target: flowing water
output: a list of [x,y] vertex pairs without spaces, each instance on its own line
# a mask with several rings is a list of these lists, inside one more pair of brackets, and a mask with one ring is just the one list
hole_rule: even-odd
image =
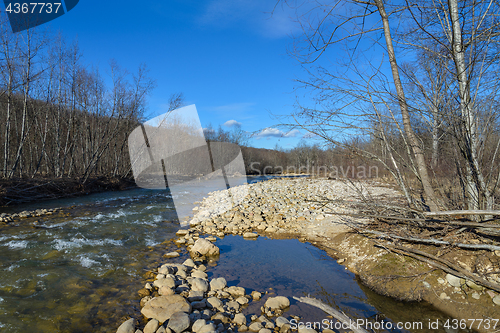
[[[161,256],[175,247],[171,241],[179,227],[171,197],[164,191],[136,189],[122,192],[109,192],[77,198],[52,201],[15,207],[16,211],[43,208],[64,207],[61,211],[51,216],[25,219],[0,228],[0,332],[115,332],[118,324],[128,316],[140,317],[138,291],[143,286],[145,274],[160,263],[168,261]],[[309,294],[341,309],[355,318],[369,318],[373,320],[422,321],[425,325],[429,319],[446,319],[444,315],[423,304],[403,304],[374,294],[362,287],[354,276],[320,250],[296,240],[272,240],[261,237],[254,242],[235,236],[229,236],[216,242],[221,249],[221,256],[216,265],[208,270],[209,276],[225,276],[231,286],[238,284],[250,290],[265,290],[286,296],[301,296]],[[182,193],[175,193],[176,204],[190,205],[204,197],[210,188],[194,184]],[[327,317],[321,311],[292,301],[290,312],[306,320],[321,320]],[[258,312],[258,304],[245,310]],[[185,260],[188,254],[184,253],[177,261]]]

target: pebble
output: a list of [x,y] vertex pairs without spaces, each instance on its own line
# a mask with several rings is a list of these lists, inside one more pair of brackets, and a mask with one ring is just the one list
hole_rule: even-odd
[[458,277],[450,274],[447,274],[446,277],[446,279],[451,286],[460,288],[462,284],[461,282],[461,278]]
[[175,312],[171,317],[168,322],[167,328],[171,329],[172,331],[176,333],[180,333],[185,330],[190,326],[190,322],[189,315],[185,312]]
[[499,305],[500,305],[500,295],[496,295],[492,300],[494,304]]

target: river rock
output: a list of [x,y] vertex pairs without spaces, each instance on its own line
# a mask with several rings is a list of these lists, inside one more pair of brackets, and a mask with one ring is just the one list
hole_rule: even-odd
[[131,318],[121,324],[117,330],[116,333],[134,333],[135,331],[135,319],[133,318]]
[[197,291],[191,290],[188,295],[188,301],[193,302],[199,301],[203,300],[204,296],[204,292],[201,291]]
[[143,330],[143,333],[155,333],[159,327],[159,323],[158,320],[154,319],[151,319],[145,326]]
[[193,256],[216,256],[220,254],[220,249],[208,240],[201,238],[199,238],[195,243],[190,250],[190,254]]
[[212,307],[216,309],[222,309],[223,304],[222,303],[218,298],[214,297],[210,297],[207,299],[207,303]]
[[216,327],[215,327],[214,323],[209,323],[199,329],[197,333],[207,333],[216,331]]
[[210,282],[210,289],[213,290],[221,290],[225,288],[227,284],[225,278],[221,277],[213,279]]
[[174,273],[178,270],[177,269],[175,266],[167,264],[164,265],[163,265],[158,269],[158,273],[166,275],[171,274],[176,274]]
[[205,319],[199,319],[195,321],[192,326],[192,330],[193,332],[198,333],[200,329],[206,325],[207,324]]
[[166,286],[165,286],[158,288],[158,294],[162,296],[167,296],[174,295],[175,293],[175,291],[173,289]]
[[205,279],[209,276],[206,273],[199,270],[194,270],[191,272],[191,276],[193,277],[202,278],[200,279]]
[[288,298],[286,297],[281,296],[277,296],[275,297],[271,297],[266,300],[264,307],[265,307],[271,310],[271,311],[284,309],[290,306],[290,302]]
[[185,312],[177,312],[173,314],[169,320],[167,327],[168,328],[177,333],[180,333],[185,330],[189,327],[190,323],[189,315]]
[[246,318],[244,314],[240,313],[239,313],[235,315],[233,319],[233,323],[234,323],[240,326],[242,325],[246,325]]
[[233,297],[237,297],[244,296],[245,294],[245,290],[243,287],[231,286],[226,289],[226,291],[232,295]]
[[260,292],[256,291],[252,291],[251,295],[253,299],[253,300],[257,301],[261,299],[262,294]]
[[451,286],[456,287],[461,287],[461,278],[458,277],[450,274],[447,274],[446,277],[446,279]]
[[191,307],[194,309],[202,309],[206,307],[207,307],[206,301],[204,300],[199,301],[191,302]]
[[184,236],[188,234],[189,234],[189,230],[185,229],[181,229],[177,231],[176,234],[178,236]]
[[196,268],[196,265],[192,259],[188,259],[184,261],[183,264],[185,266],[194,268],[195,266]]
[[195,278],[192,278],[188,281],[191,286],[191,290],[196,291],[206,292],[208,290],[209,286],[207,281],[200,278]]
[[164,257],[167,258],[175,258],[180,256],[181,255],[177,252],[171,252],[164,254]]
[[272,332],[271,330],[266,328],[261,328],[263,329],[259,330],[259,333],[272,333]]
[[256,238],[260,236],[256,233],[249,232],[245,232],[243,235],[244,238]]
[[492,300],[494,304],[499,305],[500,305],[500,295],[496,295]]
[[170,277],[166,277],[154,281],[152,285],[158,288],[166,287],[171,288],[175,288],[175,280]]
[[474,282],[470,280],[466,280],[466,282],[467,286],[474,290],[478,291],[482,291],[484,289],[483,287],[478,285]]
[[254,332],[258,332],[263,328],[262,323],[258,322],[254,322],[247,328],[251,331]]
[[141,289],[138,292],[139,297],[141,297],[142,298],[150,295],[150,290],[149,290],[145,288]]
[[147,318],[152,318],[157,319],[161,324],[167,320],[175,313],[180,311],[189,313],[191,310],[191,305],[187,302],[185,298],[179,295],[173,295],[169,296],[161,296],[154,298],[145,304],[141,311],[142,314]]
[[241,296],[237,298],[236,301],[237,302],[242,305],[247,304],[248,302],[248,298],[244,296]]
[[237,302],[235,301],[231,301],[226,303],[227,308],[231,311],[235,311],[235,312],[239,310],[240,306],[241,305]]
[[[156,333],[167,333],[167,332],[164,326],[160,326],[158,330],[157,329]],[[170,333],[171,333],[170,329],[169,332]]]

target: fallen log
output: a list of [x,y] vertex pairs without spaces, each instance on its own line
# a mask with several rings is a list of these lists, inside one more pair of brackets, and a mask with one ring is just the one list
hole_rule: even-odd
[[495,291],[500,292],[500,285],[489,281],[481,277],[477,276],[466,270],[457,265],[453,264],[446,260],[416,249],[409,248],[397,245],[392,245],[389,244],[385,245],[378,245],[378,246],[392,251],[397,253],[398,252],[411,257],[418,260],[423,261],[435,267],[439,268],[448,273],[459,277],[473,281],[477,284],[487,288]]
[[427,212],[421,213],[425,216],[446,216],[467,215],[487,215],[500,216],[500,210],[455,210],[451,211]]
[[358,327],[357,323],[346,315],[339,311],[333,308],[314,298],[306,297],[292,297],[296,300],[303,303],[311,305],[320,309],[332,316],[339,321],[348,327],[348,329],[355,333],[370,333],[362,328]]
[[446,241],[438,240],[430,238],[425,238],[405,237],[389,234],[384,233],[377,231],[367,230],[361,231],[361,232],[374,234],[387,239],[397,239],[411,242],[420,243],[439,245],[446,245],[453,246],[466,249],[485,250],[495,251],[500,250],[500,246],[484,244],[472,244],[454,243]]

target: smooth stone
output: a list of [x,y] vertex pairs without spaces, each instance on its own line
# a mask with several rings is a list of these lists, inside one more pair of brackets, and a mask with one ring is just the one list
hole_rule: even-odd
[[189,230],[185,229],[181,229],[177,231],[176,234],[178,236],[184,236],[188,234],[189,234]]
[[197,291],[191,290],[188,295],[188,301],[193,302],[199,301],[203,300],[204,296],[204,293],[201,291]]
[[239,313],[235,315],[233,319],[233,323],[234,323],[240,326],[242,325],[246,325],[246,318],[244,314],[240,313]]
[[191,276],[194,277],[200,278],[203,279],[207,279],[208,275],[204,272],[198,270],[194,270],[191,272]]
[[242,305],[246,304],[250,301],[247,300],[249,299],[243,296],[241,296],[237,298],[236,301],[237,302]]
[[205,292],[207,291],[209,287],[208,282],[200,278],[192,278],[189,282],[193,291],[198,291]]
[[216,256],[220,254],[220,249],[208,240],[201,238],[199,238],[195,243],[190,250],[190,254],[194,256]]
[[221,277],[213,279],[210,282],[210,289],[213,290],[221,290],[225,288],[227,284],[225,278]]
[[143,332],[144,333],[155,333],[159,327],[160,326],[159,321],[155,319],[151,319],[145,326]]
[[181,255],[177,252],[171,252],[164,254],[164,257],[167,258],[175,258],[180,256]]
[[261,299],[262,294],[260,292],[256,291],[252,291],[251,295],[254,301],[255,300],[257,301]]
[[479,300],[480,299],[480,295],[476,292],[473,292],[472,294],[472,298]]
[[226,291],[234,297],[244,296],[245,294],[245,289],[242,287],[230,286],[232,287],[228,287]]
[[243,232],[243,237],[246,238],[256,238],[260,236],[256,233],[249,232],[245,232],[244,234]]
[[188,267],[196,267],[196,265],[192,259],[188,259],[184,261],[183,264],[184,265]]
[[289,320],[281,316],[277,318],[276,318],[275,322],[277,326],[281,328],[283,325],[291,323],[288,321]]
[[227,302],[226,305],[228,309],[234,311],[238,311],[240,307],[240,304],[238,302],[234,301],[229,301],[231,302]]
[[450,274],[447,274],[446,277],[446,279],[451,286],[460,288],[461,286],[461,278],[458,277]]
[[214,324],[213,323],[209,323],[202,327],[201,327],[199,331],[195,333],[205,333],[212,332],[216,331],[216,328]]
[[215,297],[211,297],[207,299],[207,303],[212,307],[217,309],[221,309],[223,305],[221,301],[217,298]]
[[262,323],[258,322],[253,322],[248,328],[250,331],[255,332],[259,332],[263,327],[262,328]]
[[500,295],[496,295],[492,300],[494,304],[499,305],[500,305]]
[[224,324],[226,324],[230,322],[230,320],[226,314],[221,312],[219,312],[217,313],[211,317],[211,320],[215,322],[217,321],[217,322],[219,321]]
[[177,312],[173,314],[169,320],[167,327],[168,328],[177,333],[180,333],[185,330],[189,327],[190,323],[189,315],[185,312]]
[[175,284],[176,286],[174,279],[173,279],[169,277],[165,277],[154,281],[153,284],[153,286],[157,287],[159,289],[163,287],[174,288],[175,288]]
[[272,310],[284,309],[290,306],[290,302],[288,298],[286,297],[281,296],[277,296],[275,297],[271,297],[267,299],[264,306]]
[[470,280],[466,280],[466,282],[467,286],[474,290],[478,291],[482,291],[484,289],[483,287],[478,285],[474,282]]
[[156,333],[167,333],[167,331],[164,326],[160,326],[158,330],[157,329]]
[[238,330],[240,332],[246,332],[248,331],[248,327],[245,325],[241,325]]
[[167,296],[174,295],[175,293],[173,289],[166,286],[164,286],[158,289],[158,294],[161,296]]
[[271,330],[266,328],[261,328],[263,329],[259,330],[259,333],[272,333],[272,332]]
[[201,309],[207,307],[207,305],[205,301],[203,300],[201,301],[196,301],[191,303],[191,307],[194,309]]
[[135,319],[133,318],[131,318],[121,324],[118,328],[116,332],[117,333],[135,333]]
[[173,295],[169,296],[161,296],[154,298],[147,303],[145,305],[140,312],[147,318],[152,318],[157,319],[161,323],[162,323],[169,319],[174,313],[179,312],[191,312],[191,306],[189,302],[183,297],[179,295]]
[[442,292],[439,297],[441,298],[439,299],[446,300],[450,299],[450,298],[446,293]]
[[193,332],[198,333],[201,328],[207,325],[206,320],[202,319],[198,319],[193,323],[192,330]]

